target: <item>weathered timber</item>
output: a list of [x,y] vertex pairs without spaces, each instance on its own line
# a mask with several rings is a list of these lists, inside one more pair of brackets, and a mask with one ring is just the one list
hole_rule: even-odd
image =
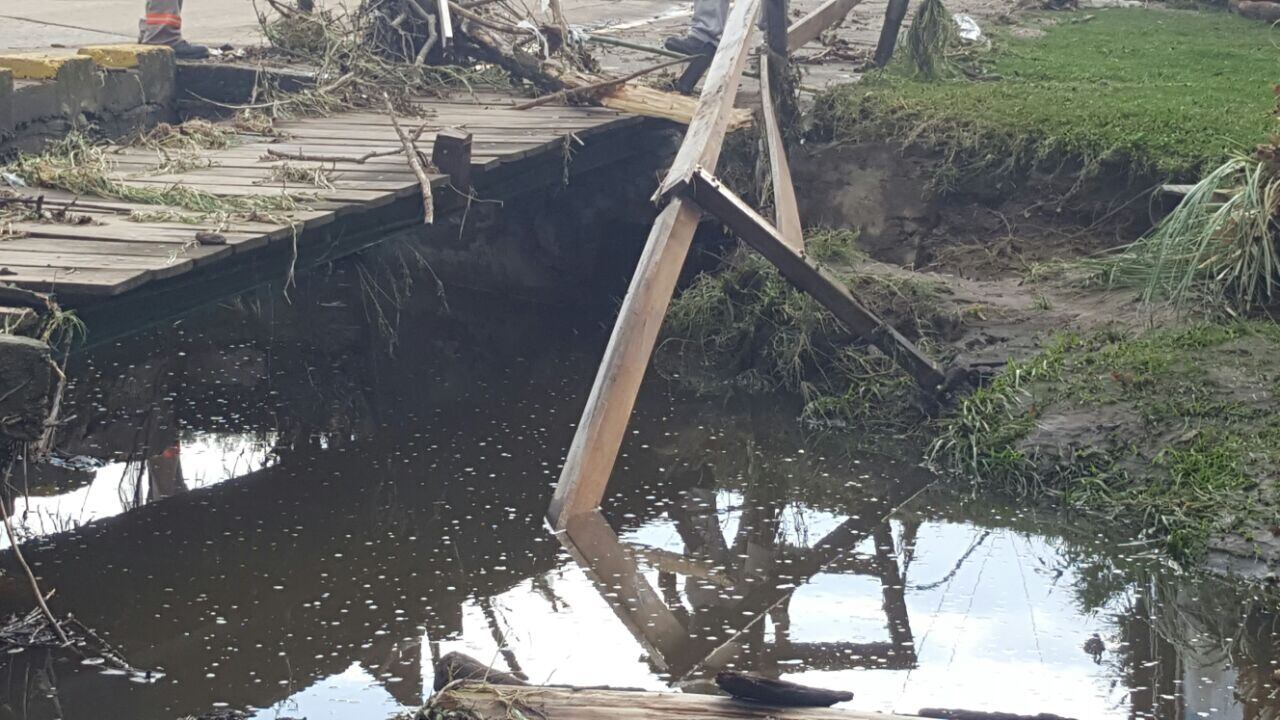
[[433,699],[432,708],[444,711],[467,711],[480,720],[504,720],[514,715],[552,720],[650,720],[654,718],[719,720],[908,720],[907,716],[828,709],[793,709],[739,701],[725,697],[679,693],[636,692],[538,687],[515,688],[474,684],[464,684]]
[[442,656],[434,665],[434,690],[439,692],[451,683],[459,681],[472,681],[486,683],[493,685],[528,686],[527,677],[506,672],[491,667],[469,656],[459,652],[449,652]]
[[[602,499],[664,317],[700,217],[700,208],[682,199],[674,197],[660,213],[648,237],[620,311],[548,510],[548,518],[555,529],[562,530],[570,516],[596,508]],[[713,168],[719,156],[748,49],[748,44],[760,0],[741,0],[732,11],[689,128],[669,178],[685,163],[695,162],[690,171],[703,161]]]
[[900,29],[907,12],[910,0],[889,0],[885,14],[885,18],[874,55],[874,64],[878,67],[885,67],[892,57],[896,46]]
[[780,233],[789,246],[797,253],[804,254],[803,229],[785,147],[780,128],[773,96],[770,70],[773,60],[763,54],[760,59],[761,67],[761,90],[762,110],[771,176],[776,225]]
[[557,530],[563,529],[571,515],[595,509],[603,497],[636,397],[701,213],[697,205],[676,197],[659,215],[649,235],[626,295],[568,454],[548,512],[548,519]]
[[854,333],[878,348],[910,374],[921,388],[931,395],[939,393],[947,384],[946,377],[939,367],[913,343],[856,300],[845,285],[826,271],[811,263],[789,246],[778,230],[705,171],[698,167],[687,184],[679,189],[699,206],[712,213],[741,239],[776,266],[781,274],[824,306]]
[[760,0],[747,0],[734,6],[710,66],[696,110],[688,128],[685,139],[669,171],[655,195],[655,199],[663,197],[689,178],[697,167],[714,168],[717,163],[750,47],[750,41],[754,28]]
[[447,128],[438,132],[432,149],[432,163],[436,168],[450,177],[450,182],[454,188],[466,192],[471,186],[471,175],[472,133],[455,128]]
[[809,42],[818,38],[827,29],[837,26],[861,0],[828,0],[817,8],[792,24],[788,31],[787,47],[790,51],[794,51],[804,46]]
[[828,707],[838,702],[846,702],[852,700],[854,696],[851,692],[817,688],[746,672],[734,671],[723,671],[715,675],[715,684],[733,697],[770,705],[790,707]]

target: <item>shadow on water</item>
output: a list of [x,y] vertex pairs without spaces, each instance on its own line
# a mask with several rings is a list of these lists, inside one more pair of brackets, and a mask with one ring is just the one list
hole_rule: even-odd
[[[60,444],[62,466],[28,467],[19,478],[29,493],[12,501],[30,558],[59,613],[73,613],[152,675],[128,677],[59,653],[30,649],[3,659],[0,718],[117,718],[167,720],[223,707],[250,709],[261,717],[382,718],[423,702],[433,658],[456,649],[543,682],[705,691],[714,671],[734,666],[855,692],[850,708],[910,712],[931,705],[1093,718],[1278,718],[1276,630],[1264,599],[1233,583],[1178,574],[1094,523],[950,496],[910,463],[846,454],[839,438],[805,438],[784,402],[724,403],[686,395],[654,377],[643,393],[604,514],[583,517],[558,541],[541,519],[604,339],[598,320],[452,293],[447,314],[427,292],[395,306],[395,345],[373,321],[360,278],[349,266],[303,282],[289,305],[265,293],[245,296],[77,359]],[[25,612],[31,602],[6,550],[0,596],[7,611]]]

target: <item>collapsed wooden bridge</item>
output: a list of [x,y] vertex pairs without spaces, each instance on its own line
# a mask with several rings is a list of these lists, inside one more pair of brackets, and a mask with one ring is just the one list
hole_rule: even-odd
[[[0,248],[0,280],[21,288],[55,293],[61,304],[96,318],[89,325],[100,339],[105,323],[129,329],[178,315],[202,303],[284,277],[288,268],[300,269],[357,252],[403,229],[422,225],[424,212],[420,179],[407,164],[389,114],[364,111],[276,123],[273,136],[243,135],[227,148],[203,150],[166,172],[163,155],[144,147],[112,146],[105,151],[110,179],[127,188],[156,189],[186,188],[226,199],[295,199],[295,208],[221,218],[183,210],[39,187],[18,188],[20,195],[50,211],[67,210],[78,222],[15,221],[7,224]],[[656,132],[665,123],[607,108],[554,106],[515,110],[515,95],[492,92],[416,100],[414,117],[400,117],[402,128],[423,130],[415,145],[434,160],[427,175],[439,215],[478,199],[506,199],[530,190],[557,186],[565,177],[615,163],[646,149],[637,136]],[[323,172],[323,186],[285,179],[284,167],[301,172]]]
[[714,174],[747,60],[761,0],[739,0],[733,7],[718,48],[706,68],[707,78],[684,140],[671,167],[653,197],[663,208],[655,221],[622,306],[548,510],[548,519],[557,532],[565,531],[573,519],[595,512],[603,499],[639,389],[696,228],[708,212],[769,261],[794,285],[811,295],[856,334],[893,359],[930,398],[945,394],[952,379],[914,344],[855,299],[845,285],[805,257],[803,237],[779,122],[779,108],[790,100],[775,92],[788,76],[785,66],[799,27],[815,36],[841,20],[854,3],[845,0],[831,0],[796,24],[787,27],[786,0],[765,0],[766,46],[759,52],[762,107],[766,143],[771,164],[776,227],[723,185]]

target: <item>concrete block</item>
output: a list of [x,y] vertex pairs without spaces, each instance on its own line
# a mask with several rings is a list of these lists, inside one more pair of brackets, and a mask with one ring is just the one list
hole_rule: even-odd
[[144,89],[144,84],[140,73],[135,70],[105,70],[101,74],[102,85],[99,97],[102,110],[108,114],[121,114],[145,104],[147,100]]
[[173,50],[166,46],[135,44],[113,44],[81,47],[78,51],[79,55],[88,56],[98,65],[105,68],[130,69],[139,67],[148,55],[167,55],[172,60]]
[[64,55],[45,53],[6,53],[0,55],[0,68],[10,69],[16,79],[39,80],[53,79],[58,76],[64,66],[87,60],[71,55]]
[[137,56],[138,62],[134,72],[138,73],[142,86],[143,94],[147,103],[172,108],[176,105],[176,62],[172,49],[165,47],[147,46],[154,49],[150,52],[142,53]]
[[57,83],[53,81],[18,81],[13,92],[12,119],[15,129],[19,130],[27,125],[40,120],[62,116],[63,110]]
[[28,441],[39,439],[52,407],[52,395],[55,388],[50,360],[50,347],[35,339],[9,335],[0,335],[0,434],[17,440]]

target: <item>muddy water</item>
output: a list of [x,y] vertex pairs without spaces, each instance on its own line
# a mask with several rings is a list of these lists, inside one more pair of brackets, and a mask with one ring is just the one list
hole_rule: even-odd
[[[264,718],[377,720],[421,704],[431,688],[431,659],[456,649],[542,682],[706,691],[708,677],[729,666],[855,692],[850,708],[908,712],[931,706],[1098,718],[1277,718],[1277,630],[1266,607],[1233,583],[1179,575],[1107,528],[990,501],[966,502],[928,486],[932,478],[910,464],[844,450],[844,442],[805,437],[784,402],[729,403],[689,397],[656,377],[646,386],[603,519],[586,519],[563,544],[545,530],[541,517],[603,341],[600,322],[565,320],[565,313],[450,294],[447,314],[429,292],[395,304],[373,304],[355,273],[341,272],[292,291],[290,305],[269,294],[247,296],[84,356],[74,365],[61,467],[32,467],[20,478],[30,493],[14,507],[30,558],[59,613],[72,613],[126,655],[134,674],[66,654],[32,649],[3,657],[0,717],[165,720],[234,707]],[[0,595],[7,611],[27,611],[31,602],[6,549]]]

